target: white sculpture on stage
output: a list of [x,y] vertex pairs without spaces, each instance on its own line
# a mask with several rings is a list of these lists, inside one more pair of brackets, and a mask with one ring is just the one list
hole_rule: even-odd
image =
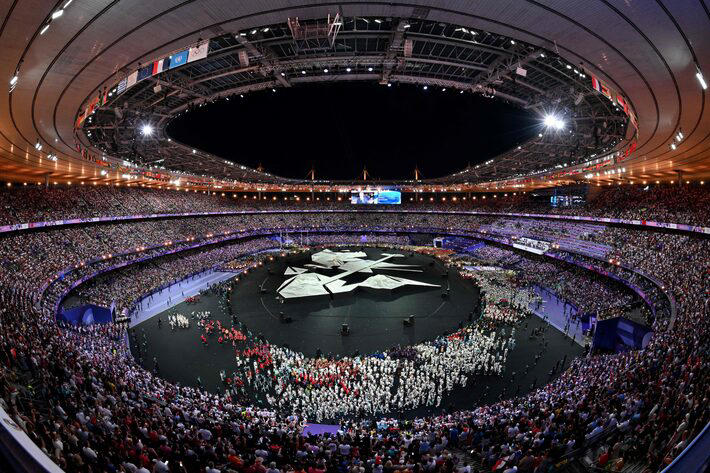
[[[345,277],[355,273],[371,273],[375,270],[422,272],[416,265],[408,265],[391,263],[386,260],[405,256],[400,254],[383,253],[382,258],[375,260],[369,260],[364,252],[340,251],[336,252],[326,249],[311,255],[312,263],[304,265],[308,268],[287,267],[284,274],[291,277],[282,283],[277,292],[285,299],[351,292],[359,287],[380,290],[392,290],[406,286],[436,287],[440,286],[404,278],[381,274],[374,275],[358,283],[348,284],[344,281]],[[339,274],[332,276],[311,272],[312,269],[339,270]]]

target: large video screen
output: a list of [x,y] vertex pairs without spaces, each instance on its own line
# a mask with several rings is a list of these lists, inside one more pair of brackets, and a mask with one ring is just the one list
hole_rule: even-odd
[[550,197],[551,207],[574,207],[583,205],[587,202],[584,197],[580,195],[554,195]]
[[376,205],[374,204],[384,205],[401,204],[401,192],[392,190],[361,190],[359,191],[353,190],[351,194],[351,204],[365,204]]

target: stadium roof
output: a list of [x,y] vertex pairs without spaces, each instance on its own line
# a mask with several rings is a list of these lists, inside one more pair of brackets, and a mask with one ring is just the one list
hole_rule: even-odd
[[[0,171],[8,180],[95,181],[162,183],[180,178],[197,186],[221,181],[262,188],[309,184],[226,163],[220,158],[167,141],[162,133],[165,122],[185,108],[252,90],[328,80],[398,81],[488,95],[542,113],[561,113],[570,124],[568,134],[550,132],[487,163],[434,181],[402,182],[407,185],[458,189],[534,187],[576,180],[606,181],[665,180],[710,176],[710,115],[705,106],[707,91],[700,85],[710,74],[710,13],[705,2],[690,0],[619,3],[604,0],[584,1],[485,0],[474,2],[389,2],[187,1],[177,4],[168,1],[136,2],[64,0],[53,5],[34,0],[2,5],[0,69],[8,87],[0,91]],[[156,124],[155,136],[143,137],[138,127],[145,122]],[[161,72],[167,58],[174,58],[173,67]]]

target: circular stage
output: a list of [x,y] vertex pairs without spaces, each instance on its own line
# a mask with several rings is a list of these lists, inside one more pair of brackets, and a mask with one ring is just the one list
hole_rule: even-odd
[[[478,304],[479,292],[476,286],[453,271],[447,272],[439,260],[432,256],[380,248],[336,247],[325,250],[315,250],[279,258],[244,275],[232,293],[232,308],[237,317],[251,331],[262,335],[271,343],[285,346],[312,356],[319,348],[323,354],[351,355],[357,351],[363,354],[381,351],[393,346],[415,344],[458,328],[459,324],[468,322],[469,315]],[[349,335],[341,335],[342,324],[348,324]]]

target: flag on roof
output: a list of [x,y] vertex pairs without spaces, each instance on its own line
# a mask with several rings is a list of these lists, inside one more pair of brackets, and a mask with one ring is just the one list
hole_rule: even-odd
[[117,94],[119,94],[119,95],[125,91],[127,87],[127,79],[125,78],[119,82],[117,86]]
[[207,57],[209,46],[209,41],[204,41],[193,47],[192,46],[189,50],[188,58],[187,62],[191,62],[197,60]]
[[152,63],[152,75],[154,75],[160,73],[165,69],[163,69],[164,65],[164,59],[161,59]]
[[127,89],[131,87],[136,84],[137,81],[138,71],[134,71],[134,72],[130,74],[127,78],[126,90]]
[[[81,125],[85,117],[85,111],[82,111],[77,117],[76,123],[75,124],[75,128],[79,128]],[[78,148],[78,143],[77,146]]]
[[143,67],[138,70],[137,81],[140,81],[145,79],[151,76],[152,74],[153,66],[154,65],[150,64],[148,65]]
[[597,77],[593,75],[592,76],[592,86],[596,91],[601,92],[602,90],[601,83]]
[[628,105],[623,97],[619,94],[618,95],[617,93],[616,102],[624,111],[627,116],[629,114],[629,110]]
[[170,56],[170,63],[169,67],[170,69],[178,67],[186,64],[189,54],[189,50],[185,50],[174,54]]

